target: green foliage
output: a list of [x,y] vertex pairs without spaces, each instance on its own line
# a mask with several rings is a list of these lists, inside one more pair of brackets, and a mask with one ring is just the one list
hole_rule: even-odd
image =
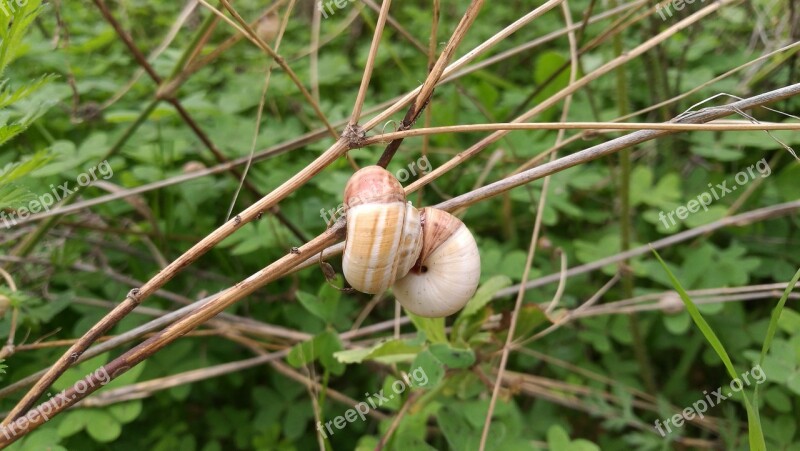
[[[26,84],[12,88],[10,79],[2,79],[8,65],[24,52],[26,47],[21,41],[32,23],[41,12],[43,8],[40,0],[32,0],[17,8],[9,15],[0,13],[0,146],[22,133],[40,118],[54,103],[42,95],[37,96],[43,88],[58,77],[53,74],[42,75]],[[45,163],[49,157],[47,152],[41,151],[24,160],[7,164],[0,172],[0,208],[10,207],[15,209],[33,197],[32,192],[19,181]]]
[[[616,450],[690,448],[696,439],[724,449],[766,448],[791,450],[800,447],[800,316],[793,294],[764,291],[735,291],[790,280],[800,266],[798,214],[792,209],[766,219],[739,222],[660,249],[665,265],[646,253],[566,278],[558,290],[563,258],[567,268],[590,265],[623,251],[619,159],[612,156],[572,167],[551,177],[535,255],[512,342],[536,339],[509,353],[506,378],[491,419],[487,449]],[[9,449],[299,450],[320,448],[317,421],[324,424],[382,391],[387,402],[372,409],[389,417],[357,419],[323,440],[326,449],[375,449],[392,429],[384,450],[478,449],[517,294],[498,296],[521,282],[543,183],[537,181],[470,206],[460,216],[477,239],[483,265],[479,289],[464,309],[451,319],[427,319],[405,313],[394,335],[396,303],[390,291],[379,299],[344,289],[338,259],[281,277],[162,350],[89,398],[93,400],[147,383],[136,395],[66,410]],[[0,343],[6,344],[16,311],[15,350],[0,366],[2,388],[53,363],[67,348],[38,344],[82,336],[119,301],[224,222],[239,179],[224,171],[176,182],[219,163],[170,103],[153,101],[156,88],[117,35],[92,4],[32,1],[0,21],[0,213],[8,215],[107,159],[115,174],[105,182],[81,189],[77,202],[169,180],[169,185],[83,208],[55,220],[50,229],[0,224],[0,264],[18,284],[15,292],[0,284],[12,307],[0,321]],[[725,217],[799,199],[800,164],[764,132],[696,132],[679,133],[632,147],[631,195],[631,247],[643,246]],[[319,213],[337,208],[353,167],[342,157],[278,204],[283,220],[267,210],[189,266],[105,335],[115,336],[151,321],[153,310],[170,311],[233,286],[320,234],[328,225]],[[728,5],[623,66],[631,111],[663,102],[791,40],[785,2]],[[475,62],[541,39],[545,42],[437,87],[429,110],[431,126],[510,121],[569,85],[569,47],[559,6],[508,37]],[[175,96],[223,158],[233,160],[250,154],[267,57],[245,38],[187,79]],[[273,149],[253,163],[234,209],[240,212],[302,170],[333,142],[329,136],[306,138],[322,124],[285,71],[273,67],[255,150]],[[322,22],[317,67],[321,111],[333,122],[349,118],[360,85],[377,14],[360,2],[350,2]],[[408,197],[415,206],[429,206],[506,177],[532,159],[545,163],[558,131],[515,131]],[[202,4],[187,17],[163,52],[158,52],[185,3],[157,1],[105,2],[162,79],[186,62],[186,52],[213,16]],[[429,70],[429,60],[390,25],[384,32],[366,98],[365,111],[418,86]],[[744,97],[792,83],[795,47],[677,101],[630,119],[639,122],[663,122],[721,91]],[[651,426],[731,381],[730,370],[762,366],[767,380],[706,413],[713,428],[685,425],[663,438]],[[312,88],[311,2],[297,2],[279,51],[305,86]],[[603,75],[574,93],[567,121],[608,121],[619,111],[615,77]],[[772,171],[666,228],[659,218],[764,158]],[[454,55],[457,59],[532,8],[531,2],[487,2]],[[617,56],[609,40],[588,45],[612,30],[617,15],[577,28],[581,78]],[[392,3],[391,14],[425,48],[431,32],[431,2],[410,0]],[[162,387],[174,377],[198,374],[253,357],[254,352],[276,352],[300,377],[290,378],[266,364]],[[485,132],[430,135],[425,153],[434,169],[486,136]],[[694,2],[666,21],[633,21],[620,34],[626,52],[706,5]],[[50,397],[145,338],[141,337],[69,370],[46,396]],[[442,2],[437,51],[441,51],[469,1]],[[632,301],[618,282],[580,316],[568,316],[621,270],[633,278]],[[408,137],[387,169],[395,173],[422,158],[423,139]],[[622,132],[592,132],[563,144],[557,158],[618,137]],[[218,20],[197,56],[204,59],[234,34],[228,23]],[[610,5],[580,0],[568,3],[576,26],[587,10],[603,14]],[[383,146],[349,150],[349,156],[359,167],[376,163]],[[656,388],[646,386],[635,346],[643,347],[656,378]],[[233,4],[247,21],[263,12],[264,2],[240,0]],[[752,41],[752,7],[775,22]],[[10,256],[22,240],[41,233],[22,264]],[[530,121],[558,121],[565,102],[558,102]],[[792,121],[770,110],[747,110],[759,122]],[[772,136],[797,149],[800,133],[772,132]],[[399,111],[369,135],[396,128],[405,111]],[[800,108],[797,97],[771,105],[790,114]],[[0,399],[0,410],[10,410],[20,393]],[[723,105],[724,96],[695,108]],[[681,301],[669,290],[692,294]],[[253,330],[253,320],[272,328]],[[312,389],[299,378],[317,381]],[[556,309],[544,311],[558,297]]]
[[50,157],[47,151],[39,151],[24,161],[15,163],[10,163],[4,168],[0,174],[0,207],[18,207],[35,198],[35,194],[22,185],[18,181],[46,163]]

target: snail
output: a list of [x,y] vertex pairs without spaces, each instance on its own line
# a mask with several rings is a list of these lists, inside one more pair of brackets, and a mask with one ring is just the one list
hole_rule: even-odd
[[278,34],[280,27],[280,21],[278,15],[274,13],[270,13],[259,20],[256,27],[256,33],[261,40],[271,44],[273,40]]
[[403,188],[393,175],[379,166],[368,166],[357,171],[347,183],[344,195],[347,230],[343,259],[343,270],[345,278],[352,287],[365,293],[378,294],[391,287],[399,303],[411,313],[427,317],[443,317],[454,313],[463,308],[477,289],[480,273],[480,257],[476,243],[469,229],[456,217],[444,211],[433,208],[416,209],[406,200]]

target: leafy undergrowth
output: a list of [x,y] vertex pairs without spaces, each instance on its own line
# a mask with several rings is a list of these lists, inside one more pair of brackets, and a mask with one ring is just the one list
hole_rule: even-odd
[[[485,449],[757,449],[800,450],[800,306],[785,287],[800,266],[797,208],[718,228],[658,248],[664,262],[650,254],[648,245],[732,216],[800,199],[800,165],[782,145],[800,146],[797,131],[693,131],[634,146],[630,178],[631,241],[625,244],[620,193],[622,170],[617,155],[582,164],[552,176],[541,218],[543,227],[516,326],[514,341]],[[478,449],[542,191],[541,180],[470,206],[461,217],[477,238],[482,264],[481,287],[463,311],[443,321],[409,316],[394,334],[395,302],[390,292],[363,316],[372,296],[344,290],[340,275],[328,281],[318,265],[281,278],[225,311],[241,318],[185,336],[108,385],[82,405],[53,418],[9,449],[143,449],[166,450],[276,449],[393,449]],[[22,224],[24,213],[43,213],[46,196],[62,198],[64,184],[81,188],[66,201],[72,204],[192,174],[219,162],[168,102],[152,103],[156,89],[113,29],[90,2],[30,2],[11,19],[0,12],[0,263],[17,286],[0,285],[0,295],[10,299],[0,323],[0,343],[14,331],[15,352],[5,357],[1,388],[54,363],[67,344],[35,345],[81,337],[130,291],[224,222],[239,181],[224,170],[76,210],[43,227],[44,219]],[[268,59],[255,45],[240,41],[189,78],[175,96],[226,160],[280,145],[323,126],[284,70],[272,70],[261,126],[254,141],[255,122]],[[727,5],[623,66],[629,112],[660,103],[798,38],[796,12],[783,2],[757,1]],[[279,203],[284,223],[269,211],[222,242],[105,334],[115,337],[182,305],[230,287],[324,231],[353,169],[343,157]],[[505,122],[556,94],[569,83],[569,46],[565,35],[437,87],[429,108],[431,126]],[[313,2],[297,2],[279,50],[305,87],[318,80],[320,110],[333,122],[349,118],[363,73],[378,13],[352,0],[322,20],[317,78],[309,56]],[[408,198],[417,206],[432,205],[507,176],[556,144],[557,130],[515,131]],[[675,102],[634,117],[636,122],[663,122],[721,91],[743,98],[797,82],[796,49],[776,55]],[[364,110],[416,88],[428,72],[428,58],[392,27],[385,29]],[[277,151],[253,163],[233,210],[240,211],[293,176],[335,141],[323,134],[294,149]],[[388,169],[407,185],[484,137],[485,133],[452,133],[406,139]],[[180,1],[106,2],[145,56],[157,50],[184,6]],[[574,94],[567,121],[609,121],[619,116],[617,79],[607,74]],[[460,57],[540,2],[487,2],[456,53]],[[182,58],[213,15],[201,5],[186,20],[167,49],[148,59],[163,79],[187,61]],[[707,5],[688,4],[663,22],[657,14],[624,26],[621,48],[631,49]],[[392,4],[391,15],[426,48],[431,29],[431,2],[402,0]],[[565,28],[559,7],[502,41],[490,56]],[[675,417],[750,370],[750,385],[677,427]],[[50,397],[114,358],[131,343],[77,365],[57,381]],[[441,51],[469,2],[443,2],[437,49]],[[579,78],[617,56],[610,39],[582,53]],[[559,280],[560,271],[621,254],[625,247],[641,250],[622,266],[620,260]],[[602,131],[567,143],[558,153],[561,157],[623,134]],[[609,5],[582,0],[568,3],[574,21],[608,11]],[[206,57],[235,31],[221,20],[199,54]],[[245,318],[281,328],[267,336],[231,330]],[[613,18],[587,24],[578,43],[583,46],[610,29]],[[358,166],[375,164],[384,147],[373,146],[348,152]],[[276,366],[264,362],[228,369],[219,365],[257,358],[262,352],[281,352]],[[633,283],[629,294],[623,282],[614,283],[593,306],[577,310],[618,273]],[[250,21],[263,11],[262,1],[246,0],[233,4]],[[761,108],[747,112],[760,122],[792,121],[778,112]],[[800,100],[793,97],[770,106],[789,113],[800,111]],[[537,115],[536,122],[559,122],[561,104]],[[10,410],[24,391],[17,391],[1,400],[1,411]],[[404,111],[372,133],[396,129]],[[668,419],[672,430],[663,437],[656,426]],[[694,109],[728,102],[724,96]],[[310,390],[303,382],[311,377],[320,383]],[[329,262],[341,274],[339,257]]]

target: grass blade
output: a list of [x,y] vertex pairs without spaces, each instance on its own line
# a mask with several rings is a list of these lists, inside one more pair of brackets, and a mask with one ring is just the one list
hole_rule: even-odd
[[[692,319],[722,361],[732,379],[737,379],[739,374],[735,369],[731,360],[723,345],[713,330],[703,317],[676,277],[671,272],[656,250],[652,249],[654,254],[668,275],[674,288],[678,293]],[[752,405],[743,389],[742,395],[748,418],[748,433],[751,450],[765,451],[766,447],[757,406]],[[772,314],[776,326],[778,320]],[[788,297],[788,293],[784,293],[784,298]],[[779,303],[781,309],[783,304]],[[800,275],[800,270],[796,276]]]
[[762,349],[759,361],[759,364],[762,364],[767,353],[770,347],[778,326],[778,322],[788,297],[800,278],[800,268],[798,270],[790,281],[777,305],[773,310],[767,333]]

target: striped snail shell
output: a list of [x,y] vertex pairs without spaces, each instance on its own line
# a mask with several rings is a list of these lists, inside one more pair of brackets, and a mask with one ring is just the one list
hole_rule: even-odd
[[347,235],[343,257],[343,271],[346,279],[352,287],[364,293],[377,294],[386,290],[400,277],[406,274],[416,262],[422,249],[422,237],[419,211],[407,202],[403,188],[393,175],[379,166],[368,166],[357,171],[350,179],[345,188],[344,201],[347,223]]
[[418,261],[408,273],[394,283],[393,290],[396,298],[405,309],[414,314],[426,317],[441,317],[450,315],[463,308],[476,291],[480,276],[480,257],[477,245],[470,231],[459,219],[447,212],[433,208],[423,208],[420,214],[423,232],[423,247]]

